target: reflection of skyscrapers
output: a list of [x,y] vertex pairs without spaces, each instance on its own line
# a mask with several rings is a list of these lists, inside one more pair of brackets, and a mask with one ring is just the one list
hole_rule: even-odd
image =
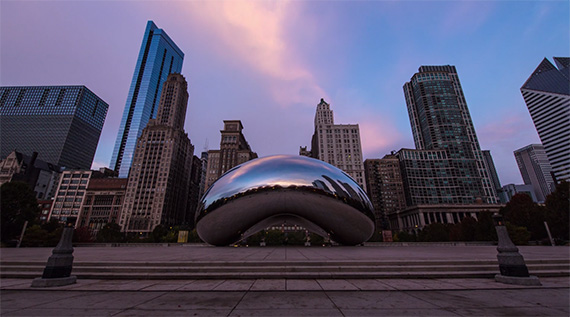
[[199,198],[200,196],[201,198],[205,191],[206,187],[205,188],[206,182],[207,169],[208,161],[208,153],[209,152],[205,151],[201,153],[201,172],[200,181]]
[[164,30],[158,28],[152,21],[148,21],[142,43],[124,111],[111,160],[110,167],[119,173],[119,177],[127,177],[130,168],[138,138],[151,118],[155,118],[163,84],[170,73],[181,73],[184,54],[168,36]]
[[521,87],[521,92],[545,150],[557,181],[565,180],[570,181],[570,118],[569,114],[570,104],[570,58],[555,57],[554,60],[558,67],[557,68],[545,58]]
[[299,154],[312,157],[324,161],[337,167],[344,171],[349,175],[365,190],[364,173],[364,169],[363,165],[361,143],[358,124],[334,124],[333,112],[330,108],[330,105],[322,99],[317,106],[314,122],[314,132],[311,144],[311,150],[307,151],[306,147],[301,147]]
[[209,188],[217,179],[227,171],[236,166],[252,159],[257,158],[257,154],[252,151],[242,132],[243,126],[240,120],[224,120],[224,130],[220,131],[221,135],[220,150],[208,150],[207,161],[207,167],[205,189]]
[[84,86],[29,86],[27,87],[0,87],[0,158],[5,158],[14,150],[30,157],[35,152],[39,153],[37,158],[46,162],[69,168],[90,169],[108,109],[108,104]]
[[525,185],[532,185],[537,202],[544,202],[547,195],[553,191],[555,186],[551,173],[552,169],[544,148],[541,144],[531,144],[515,151],[513,151]]
[[181,74],[170,74],[163,87],[156,119],[151,119],[138,139],[128,183],[125,201],[119,222],[125,232],[137,232],[150,233],[158,224],[173,225],[192,222],[193,209],[191,212],[188,206],[191,172],[194,148],[183,129],[188,99],[187,82]]
[[491,181],[467,106],[455,66],[421,66],[418,73],[414,74],[409,82],[403,86],[415,144],[417,150],[445,150],[457,182],[459,196],[470,197],[472,203],[478,198],[487,203],[497,203],[496,191]]

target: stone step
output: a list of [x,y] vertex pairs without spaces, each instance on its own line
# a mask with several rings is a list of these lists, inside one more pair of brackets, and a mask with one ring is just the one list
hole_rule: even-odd
[[[179,272],[158,272],[143,274],[144,273],[121,272],[116,273],[110,272],[71,272],[80,279],[113,279],[136,280],[152,279],[163,280],[181,280],[204,279],[403,279],[424,279],[447,278],[491,278],[498,274],[498,269],[494,271],[478,271],[444,272],[423,271],[415,272],[257,272],[223,273]],[[15,271],[9,272],[1,271],[0,278],[21,278],[32,279],[41,276],[41,272],[23,271]],[[555,270],[537,271],[530,270],[531,275],[542,277],[570,277],[570,271],[559,271]]]
[[[99,262],[77,261],[74,262],[74,267],[83,266],[103,266],[107,267],[116,266],[143,267],[201,267],[205,266],[228,267],[247,267],[300,266],[330,267],[337,266],[371,266],[375,267],[392,266],[404,267],[425,266],[458,265],[498,265],[497,260],[475,260],[449,261],[442,260],[440,261],[234,261],[171,261],[167,262],[161,261],[103,261]],[[46,261],[0,261],[0,267],[21,265],[25,266],[30,265],[45,265]],[[567,264],[570,268],[570,259],[553,259],[551,260],[526,260],[526,265],[539,264]]]
[[[497,264],[477,265],[453,265],[413,266],[409,267],[399,266],[358,266],[354,265],[350,266],[297,266],[283,265],[279,266],[251,267],[239,266],[235,267],[225,266],[214,266],[190,267],[182,266],[178,267],[148,266],[143,266],[132,267],[127,265],[119,266],[92,266],[74,265],[74,271],[87,273],[91,272],[140,273],[146,273],[151,274],[155,272],[172,273],[222,273],[226,272],[230,273],[253,272],[395,272],[404,271],[411,272],[432,271],[436,272],[473,271],[495,271],[499,268]],[[2,266],[2,272],[19,271],[28,271],[41,272],[45,265],[36,264],[32,265],[6,265]],[[570,270],[569,266],[562,264],[527,264],[529,270]]]

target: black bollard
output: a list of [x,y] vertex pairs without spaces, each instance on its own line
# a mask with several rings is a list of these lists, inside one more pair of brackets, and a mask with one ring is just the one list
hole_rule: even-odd
[[73,250],[72,241],[75,221],[73,217],[67,223],[63,230],[61,238],[57,246],[53,249],[52,254],[48,259],[46,266],[44,269],[42,277],[34,279],[31,286],[34,287],[45,287],[62,286],[76,283],[76,276],[71,276],[73,260]]
[[536,276],[530,276],[529,272],[523,257],[518,251],[518,249],[509,237],[507,230],[501,215],[497,213],[494,213],[493,218],[498,239],[497,256],[500,273],[495,276],[495,281],[508,284],[529,285],[542,285]]

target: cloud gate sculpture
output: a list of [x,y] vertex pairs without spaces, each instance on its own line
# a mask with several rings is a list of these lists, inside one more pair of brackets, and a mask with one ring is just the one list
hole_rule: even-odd
[[374,219],[373,208],[366,194],[351,177],[339,169],[322,161],[302,156],[277,155],[252,160],[235,167],[227,172],[210,187],[201,199],[196,215],[196,230],[201,239],[210,244],[221,246],[231,244],[273,225],[280,225],[285,222],[289,224],[296,224],[322,236],[330,235],[331,239],[341,244],[354,245],[366,241],[372,236],[374,229]]

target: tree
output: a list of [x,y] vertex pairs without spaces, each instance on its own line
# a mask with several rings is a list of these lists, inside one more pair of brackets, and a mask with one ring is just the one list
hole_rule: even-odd
[[92,239],[90,229],[86,227],[80,227],[74,230],[73,239],[74,242],[92,242]]
[[2,242],[6,242],[12,239],[17,239],[26,221],[31,225],[35,223],[40,213],[40,209],[38,206],[37,200],[33,192],[27,184],[23,182],[9,182],[2,185],[0,189],[1,237],[0,238]]
[[499,211],[503,214],[505,221],[517,226],[526,228],[530,232],[532,240],[539,240],[546,237],[546,232],[543,223],[545,219],[544,212],[542,208],[532,201],[531,197],[526,194],[519,193],[513,196],[509,202]]
[[478,213],[478,219],[476,227],[475,236],[475,241],[496,241],[497,239],[496,231],[494,223],[491,212],[485,210]]
[[114,223],[107,223],[103,228],[98,231],[97,236],[96,238],[97,242],[122,242],[124,238],[124,236],[121,231],[121,227],[118,224]]
[[419,235],[419,240],[425,242],[442,242],[449,241],[449,226],[445,224],[439,223],[433,223],[428,225],[423,228]]
[[570,239],[569,234],[569,225],[570,219],[569,215],[570,211],[569,195],[570,187],[568,182],[564,181],[557,185],[555,191],[551,194],[547,196],[545,204],[546,204],[546,218],[552,234],[555,238],[567,241]]
[[527,245],[529,240],[531,236],[530,232],[528,231],[526,227],[518,226],[512,224],[508,222],[506,224],[507,231],[512,242],[516,245]]
[[169,232],[168,228],[161,224],[160,224],[156,226],[147,239],[147,242],[152,242],[156,243],[164,241]]

